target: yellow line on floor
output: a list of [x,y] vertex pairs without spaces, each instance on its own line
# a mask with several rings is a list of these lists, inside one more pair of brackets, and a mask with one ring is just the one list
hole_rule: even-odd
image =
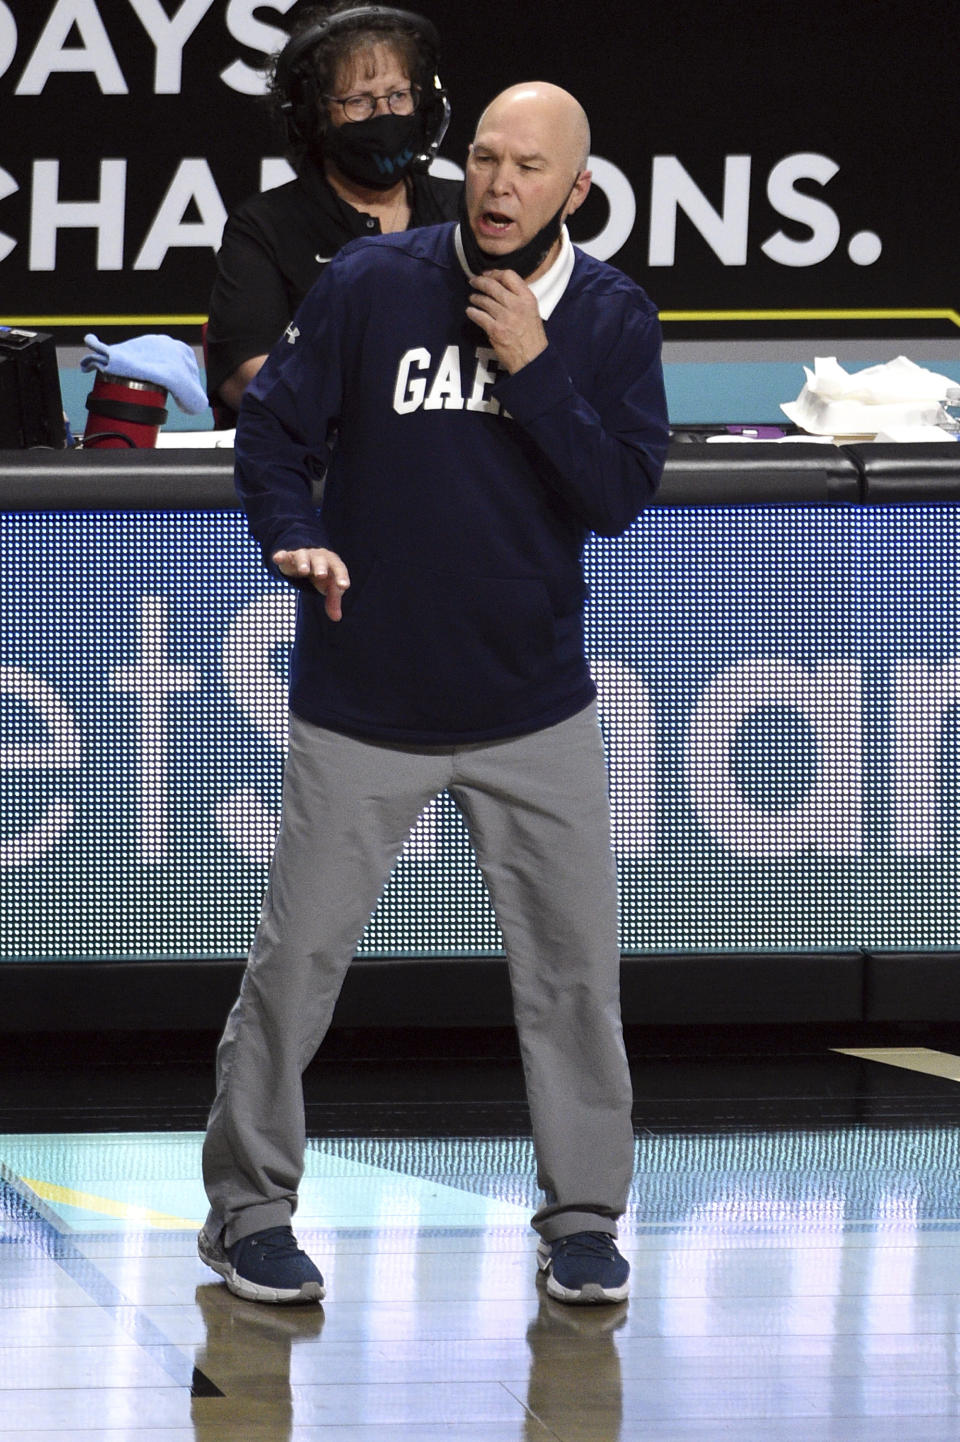
[[832,1048],[838,1053],[960,1082],[960,1057],[933,1049],[932,1048]]
[[64,1204],[104,1215],[131,1221],[145,1222],[151,1225],[164,1228],[195,1228],[196,1222],[169,1214],[34,1179],[23,1178],[24,1182],[39,1196],[47,1202]]

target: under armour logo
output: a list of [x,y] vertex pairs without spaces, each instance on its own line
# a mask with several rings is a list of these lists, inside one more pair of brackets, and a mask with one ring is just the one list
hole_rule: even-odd
[[290,345],[294,345],[300,334],[300,329],[291,323],[286,329],[284,333],[286,339]]

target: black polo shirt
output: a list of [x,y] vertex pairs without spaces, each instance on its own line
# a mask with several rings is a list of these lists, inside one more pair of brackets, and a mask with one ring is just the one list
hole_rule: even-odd
[[[248,199],[228,218],[217,259],[217,272],[210,300],[207,340],[207,391],[214,400],[221,384],[246,360],[269,352],[327,263],[350,239],[380,233],[380,222],[339,198],[319,169],[307,162],[302,173],[293,181]],[[457,217],[461,183],[418,173],[412,176],[412,228],[440,223]]]

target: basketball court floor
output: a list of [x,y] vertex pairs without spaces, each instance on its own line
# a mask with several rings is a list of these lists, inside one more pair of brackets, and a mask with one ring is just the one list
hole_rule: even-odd
[[551,1301],[536,1278],[530,1214],[537,1202],[528,1125],[512,1038],[505,1034],[335,1035],[306,1076],[311,1139],[296,1231],[328,1280],[324,1306],[272,1308],[237,1300],[196,1258],[195,1232],[205,1210],[198,1159],[212,1080],[212,1037],[5,1040],[0,1073],[0,1428],[6,1442],[375,1442],[920,1442],[946,1442],[960,1435],[960,1032],[930,1028],[871,1038],[761,1029],[628,1035],[636,1093],[636,1179],[620,1242],[634,1269],[628,1304],[574,1309]]

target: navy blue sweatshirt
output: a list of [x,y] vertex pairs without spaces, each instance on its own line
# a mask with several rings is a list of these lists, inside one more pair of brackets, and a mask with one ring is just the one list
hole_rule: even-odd
[[[236,486],[267,565],[276,550],[325,545],[339,554],[351,574],[340,623],[327,619],[322,594],[301,585],[290,684],[290,708],[304,719],[340,732],[397,743],[455,744],[523,734],[565,720],[595,696],[584,652],[582,548],[589,533],[618,534],[630,525],[659,483],[668,437],[657,314],[643,291],[619,271],[578,251],[566,287],[545,321],[548,348],[513,376],[499,369],[486,335],[465,317],[470,287],[454,246],[454,224],[350,243],[329,265],[245,395],[236,436]],[[315,487],[325,473],[319,511]]]

